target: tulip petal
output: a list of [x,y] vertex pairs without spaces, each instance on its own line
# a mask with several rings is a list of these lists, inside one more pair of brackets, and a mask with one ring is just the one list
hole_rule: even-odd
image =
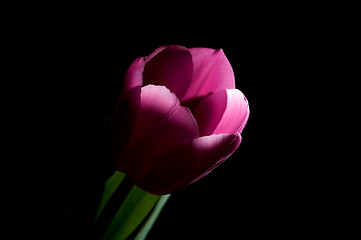
[[200,132],[200,136],[204,136],[213,134],[226,133],[241,133],[248,119],[249,114],[249,110],[248,101],[240,90],[236,89],[228,89],[226,90],[221,90],[210,95],[204,98],[198,105],[193,112],[198,124]]
[[142,76],[144,69],[146,63],[145,58],[141,57],[133,61],[129,68],[128,69],[125,75],[123,89],[122,88],[122,93],[123,95],[127,94],[130,90],[136,87],[141,87],[142,85]]
[[128,175],[139,174],[143,174],[142,172],[147,170],[149,164],[169,150],[176,146],[190,141],[199,136],[198,126],[190,110],[179,105],[179,101],[175,95],[169,91],[166,87],[162,86],[147,85],[141,89],[140,107],[134,130],[133,135],[121,158],[119,169],[125,171]]
[[176,147],[159,158],[151,165],[147,169],[146,173],[134,177],[133,180],[137,186],[146,191],[156,194],[167,194],[179,190],[209,174],[213,169],[225,161],[237,148],[241,141],[241,136],[238,134],[217,134],[219,135],[214,135],[197,138],[190,142]]
[[222,49],[217,50],[213,49],[205,48],[190,48],[189,50],[191,53],[193,61],[193,73],[192,80],[189,86],[185,96],[180,100],[183,102],[191,100],[191,99],[204,97],[216,91],[223,89],[235,89],[235,80],[233,70],[229,62]]
[[132,88],[137,87],[141,87],[143,84],[143,74],[146,63],[149,61],[160,52],[167,48],[167,46],[161,46],[152,52],[149,56],[145,57],[140,57],[133,61],[129,68],[128,69],[125,75],[124,82],[123,91],[123,95],[130,91]]
[[193,68],[192,57],[188,49],[177,45],[173,45],[158,49],[153,53],[149,57],[145,66],[143,74],[143,86],[150,84],[159,85],[165,86],[180,99],[182,99],[191,81],[192,77],[192,70]]

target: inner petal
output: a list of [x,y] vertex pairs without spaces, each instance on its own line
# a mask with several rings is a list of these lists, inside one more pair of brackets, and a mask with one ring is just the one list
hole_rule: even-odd
[[169,46],[165,48],[150,59],[145,66],[143,74],[143,86],[150,84],[157,85],[162,85],[167,87],[172,93],[176,94],[177,98],[181,100],[185,94],[192,79],[193,68],[192,57],[188,49],[180,46],[175,45],[173,46]]
[[213,134],[213,133],[220,121],[225,110],[227,106],[227,96],[226,91],[222,90],[212,94],[202,99],[195,109],[193,110],[193,114],[198,124],[199,128],[200,136],[205,136]]

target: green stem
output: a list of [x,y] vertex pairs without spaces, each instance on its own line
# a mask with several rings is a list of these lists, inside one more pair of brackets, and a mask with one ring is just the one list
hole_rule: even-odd
[[96,220],[93,226],[93,234],[92,234],[95,238],[96,239],[102,239],[107,229],[115,215],[117,211],[123,202],[124,200],[128,195],[133,186],[134,186],[131,180],[127,177],[125,177],[117,188],[104,207],[96,219]]
[[100,202],[97,214],[94,221],[93,228],[90,239],[103,240],[126,240],[135,239],[139,240],[145,238],[152,227],[160,212],[170,195],[165,195],[161,196],[148,193],[135,186],[125,174],[115,171],[114,173],[106,182],[102,198]]
[[141,231],[138,231],[134,239],[135,240],[142,240],[146,239],[147,236],[154,224],[159,215],[170,196],[170,194],[166,195],[164,195],[160,197],[157,203],[154,208],[145,222],[142,226],[140,230]]

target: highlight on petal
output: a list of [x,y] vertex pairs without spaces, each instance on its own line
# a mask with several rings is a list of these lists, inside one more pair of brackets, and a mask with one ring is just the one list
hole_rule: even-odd
[[217,50],[213,49],[205,48],[190,48],[189,50],[192,56],[193,62],[193,71],[192,80],[184,97],[181,101],[187,101],[191,99],[196,98],[207,96],[209,94],[222,89],[235,89],[235,82],[234,73],[232,68],[229,62],[222,49]]
[[213,133],[213,134],[226,133],[241,133],[248,119],[249,115],[249,107],[248,102],[243,94],[240,90],[236,89],[227,89],[227,106],[225,111],[219,123]]
[[241,136],[238,134],[217,134],[219,135],[214,135],[197,138],[190,142],[176,147],[171,150],[156,160],[153,164],[148,167],[147,171],[132,180],[141,188],[154,194],[167,194],[179,190],[209,174],[212,170],[225,161],[238,147],[241,141]]
[[194,117],[196,118],[200,131],[200,136],[204,136],[213,134],[226,133],[241,133],[248,119],[249,113],[249,109],[248,102],[243,94],[240,90],[236,89],[229,89],[225,90],[221,90],[210,95],[204,98],[193,111]]
[[147,85],[141,89],[139,110],[132,137],[119,162],[118,168],[126,172],[129,176],[142,175],[152,163],[157,158],[176,146],[190,141],[199,136],[199,132],[197,124],[191,112],[186,108],[179,105],[179,101],[175,95],[169,91],[166,87],[162,86]]
[[175,45],[170,45],[172,46],[163,47],[159,49],[155,52],[150,55],[145,66],[143,74],[143,86],[150,84],[157,85],[161,85],[165,86],[180,99],[182,99],[191,81],[192,77],[193,68],[192,57],[188,49],[181,46]]

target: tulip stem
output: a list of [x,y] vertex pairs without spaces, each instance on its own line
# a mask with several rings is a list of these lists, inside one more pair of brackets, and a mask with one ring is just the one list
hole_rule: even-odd
[[95,239],[102,239],[107,229],[115,215],[117,211],[120,207],[132,188],[134,186],[131,180],[127,177],[125,177],[115,191],[99,215],[95,222],[93,226],[93,235]]

